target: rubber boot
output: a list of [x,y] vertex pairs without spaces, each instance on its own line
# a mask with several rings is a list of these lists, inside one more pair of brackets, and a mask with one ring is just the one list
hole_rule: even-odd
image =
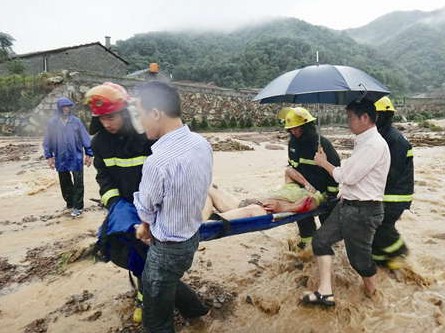
[[143,308],[142,310],[143,304],[143,295],[142,293],[138,291],[135,300],[135,308],[133,314],[133,321],[138,324],[142,322],[142,316]]

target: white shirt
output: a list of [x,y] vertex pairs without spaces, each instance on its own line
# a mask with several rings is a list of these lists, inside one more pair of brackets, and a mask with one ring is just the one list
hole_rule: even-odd
[[340,185],[339,196],[348,200],[352,200],[369,201],[367,200],[379,201],[383,201],[384,192],[391,161],[390,152],[387,143],[378,132],[375,126],[356,136],[354,143],[354,148],[350,157],[342,162],[340,167],[336,167],[333,171],[333,177]]
[[171,241],[180,242],[191,238],[198,230],[202,222],[201,212],[204,206],[208,190],[211,183],[213,159],[211,146],[203,137],[190,131],[187,125],[163,135],[151,148],[153,153],[144,163],[139,191],[134,193],[134,202],[141,220],[150,224],[150,229],[154,237],[160,241]]

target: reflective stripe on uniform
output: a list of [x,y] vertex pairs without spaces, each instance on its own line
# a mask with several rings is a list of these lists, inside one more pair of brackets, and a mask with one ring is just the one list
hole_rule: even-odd
[[396,242],[389,246],[383,249],[384,252],[388,253],[392,253],[398,250],[404,245],[404,240],[403,242],[402,238],[399,238]]
[[387,194],[389,195],[384,195],[384,197],[383,201],[386,202],[410,202],[413,200],[413,196],[412,194],[406,195],[395,195]]
[[387,260],[387,256],[385,255],[376,255],[372,254],[372,260],[377,261],[383,261]]
[[313,160],[302,158],[300,158],[299,161],[299,163],[303,164],[316,165],[315,161]]
[[310,236],[308,237],[301,237],[301,242],[305,243],[306,244],[310,243],[312,241],[312,237]]
[[297,168],[298,164],[299,163],[291,159],[288,160],[288,161],[291,166],[295,168]]
[[117,188],[113,188],[104,193],[101,198],[102,203],[106,206],[109,199],[116,196],[119,196],[119,190]]
[[127,159],[114,157],[105,159],[103,160],[106,166],[109,167],[115,166],[122,167],[131,167],[138,166],[143,164],[147,157],[148,156],[137,156],[139,157],[129,158]]
[[407,151],[406,157],[413,157],[413,149],[411,149]]
[[339,190],[339,188],[337,187],[332,186],[328,186],[327,189],[328,192],[338,192]]

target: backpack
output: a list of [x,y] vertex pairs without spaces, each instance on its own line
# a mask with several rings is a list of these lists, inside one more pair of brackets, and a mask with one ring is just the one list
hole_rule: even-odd
[[148,249],[147,245],[135,237],[135,225],[140,224],[140,220],[137,213],[135,206],[131,203],[124,199],[120,198],[110,209],[108,214],[98,231],[98,238],[95,245],[95,256],[98,260],[106,262],[110,261],[118,266],[128,270],[136,277],[140,277],[144,268],[146,256]]

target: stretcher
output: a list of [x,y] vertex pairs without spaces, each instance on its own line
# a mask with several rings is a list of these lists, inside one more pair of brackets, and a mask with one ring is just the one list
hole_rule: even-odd
[[[310,217],[319,215],[325,213],[336,201],[336,199],[330,202],[326,202],[314,210],[302,213],[289,213],[291,212],[269,214],[253,217],[243,218],[228,220],[223,219],[211,221],[204,221],[199,229],[200,241],[208,241],[225,237],[246,233],[260,231],[270,229]],[[140,221],[136,209],[133,204],[121,198],[111,209],[106,219],[106,224],[104,229],[100,230],[98,236],[110,235],[116,233],[130,233],[134,234],[134,228]]]
[[289,213],[291,212],[268,214],[254,217],[234,219],[232,220],[223,220],[225,219],[204,222],[199,229],[200,237],[200,241],[208,241],[225,237],[246,233],[260,231],[270,229],[310,217],[319,215],[327,211],[329,205],[323,205],[314,210],[303,213]]
[[[117,265],[130,271],[136,276],[141,276],[144,266],[148,245],[136,239],[135,234],[135,227],[141,222],[138,216],[135,206],[124,199],[119,199],[111,208],[105,220],[97,232],[98,239],[96,243],[94,252],[97,259],[106,262],[111,261]],[[303,213],[278,213],[246,218],[234,219],[229,221],[224,219],[204,222],[199,229],[200,241],[208,241],[230,236],[269,229],[306,218],[324,213],[328,208],[329,204],[324,204],[317,209]]]

